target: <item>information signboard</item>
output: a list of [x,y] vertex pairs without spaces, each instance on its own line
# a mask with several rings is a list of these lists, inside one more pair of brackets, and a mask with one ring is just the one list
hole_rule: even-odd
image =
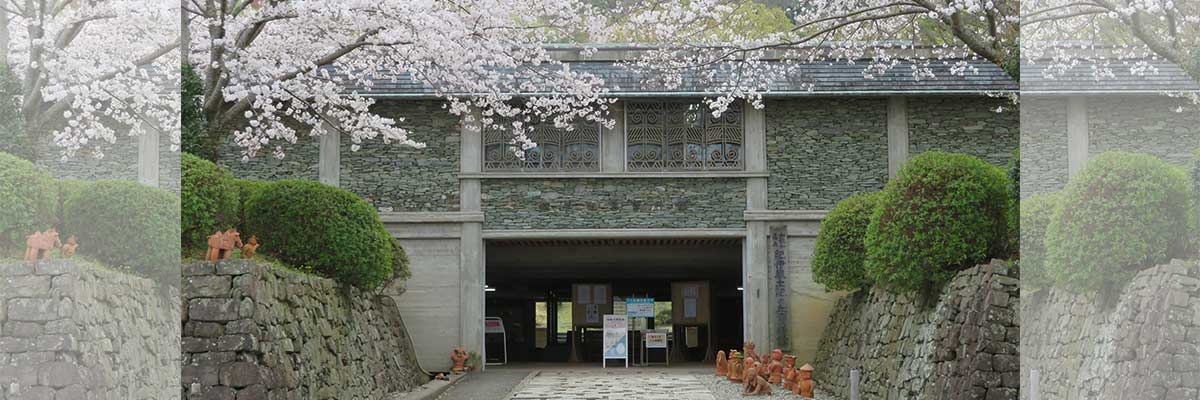
[[625,360],[625,366],[628,367],[628,327],[626,315],[618,315],[604,314],[603,333],[603,357],[602,366],[606,367],[607,360],[612,359],[621,359]]
[[630,317],[643,318],[651,318],[655,317],[654,304],[654,298],[637,298],[631,297],[626,299],[626,315]]

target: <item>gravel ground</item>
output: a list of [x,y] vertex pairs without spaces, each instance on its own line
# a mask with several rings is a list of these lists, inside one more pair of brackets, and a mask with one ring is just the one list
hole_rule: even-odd
[[[718,377],[711,373],[707,373],[699,378],[704,384],[715,396],[718,400],[737,399],[760,399],[769,400],[780,399],[797,400],[802,398],[798,395],[787,390],[781,385],[772,385],[772,394],[769,396],[744,396],[741,394],[742,388],[741,384],[732,382],[723,377]],[[818,390],[815,392],[815,400],[837,400],[833,397]]]

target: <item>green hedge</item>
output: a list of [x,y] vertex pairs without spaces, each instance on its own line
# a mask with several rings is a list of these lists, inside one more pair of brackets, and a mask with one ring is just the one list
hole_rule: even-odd
[[53,177],[46,171],[23,159],[7,153],[0,153],[0,198],[3,202],[0,206],[0,249],[24,248],[25,244],[24,238],[36,231],[46,230],[57,223],[56,213],[58,204],[57,193]]
[[74,234],[78,237],[80,254],[89,256],[115,267],[126,267],[137,273],[171,285],[178,285],[180,252],[180,198],[166,190],[149,187],[133,181],[95,181],[68,199],[65,206],[66,230],[60,233],[65,237]]
[[871,218],[880,197],[880,192],[869,192],[856,194],[839,202],[822,221],[820,230],[817,236],[812,262],[814,281],[834,290],[853,290],[869,287],[871,282],[867,277],[864,268],[864,263],[866,252],[864,241]]
[[261,251],[287,264],[348,284],[364,288],[376,287],[392,277],[394,254],[391,236],[385,229],[375,209],[364,200],[351,192],[314,181],[285,180],[272,183],[252,195],[246,210],[246,223],[248,232],[257,236],[262,244]]
[[1046,244],[1046,267],[1057,283],[1086,290],[1095,290],[1110,284],[1121,285],[1128,281],[1138,270],[1165,262],[1172,258],[1189,256],[1189,249],[1192,245],[1189,228],[1195,217],[1192,212],[1192,185],[1184,172],[1153,156],[1121,152],[1107,152],[1094,157],[1067,185],[1063,192],[1061,209],[1055,213],[1047,229]]
[[243,237],[247,239],[255,233],[246,225],[248,220],[246,211],[250,201],[256,193],[272,183],[268,181],[261,181],[236,179],[233,183],[237,190],[239,199],[238,214],[238,223],[236,227],[239,232],[243,233]]
[[1045,269],[1045,243],[1046,231],[1055,211],[1061,203],[1061,194],[1056,192],[1035,195],[1021,201],[1020,210],[1021,227],[1020,236],[1021,280],[1023,284],[1029,287],[1037,288],[1049,286],[1051,280]]
[[1007,245],[1008,182],[1003,170],[972,156],[931,151],[920,154],[907,162],[885,188],[869,225],[866,240],[867,256],[865,264],[868,274],[875,283],[899,291],[915,291],[939,285],[951,279],[958,270],[984,262],[993,257],[1002,256]]
[[187,153],[181,153],[181,195],[182,213],[181,217],[182,233],[181,243],[185,249],[205,249],[207,245],[207,237],[217,231],[232,228],[238,224],[240,212],[240,203],[238,190],[231,173],[209,161]]

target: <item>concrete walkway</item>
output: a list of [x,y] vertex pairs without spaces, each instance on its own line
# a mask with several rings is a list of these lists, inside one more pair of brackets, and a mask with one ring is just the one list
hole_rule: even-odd
[[508,395],[519,383],[536,370],[511,368],[511,369],[490,368],[486,371],[471,373],[464,377],[438,398],[438,400],[498,400],[505,399]]

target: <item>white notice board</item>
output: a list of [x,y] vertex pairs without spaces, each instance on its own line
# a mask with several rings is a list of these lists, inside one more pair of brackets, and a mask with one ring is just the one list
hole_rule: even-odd
[[609,359],[621,359],[625,360],[625,365],[628,369],[628,325],[626,315],[618,315],[604,314],[603,333],[603,357],[602,366],[606,368],[606,361]]

